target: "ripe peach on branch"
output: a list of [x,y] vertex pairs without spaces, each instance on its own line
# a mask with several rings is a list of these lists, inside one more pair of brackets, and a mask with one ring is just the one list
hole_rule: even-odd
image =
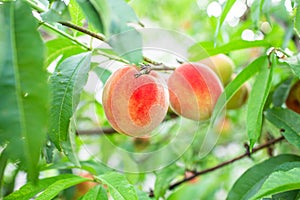
[[127,66],[118,70],[109,78],[104,87],[102,102],[106,116],[112,127],[119,132],[128,135],[137,137],[149,134],[152,131],[162,122],[167,112],[169,104],[169,94],[165,82],[156,72],[152,71],[150,73],[137,76],[139,73],[138,69],[134,66]]
[[195,63],[184,63],[174,71],[168,80],[168,85],[170,96],[170,104],[172,109],[178,114],[186,118],[198,121],[208,119],[211,115],[215,105],[219,97],[223,90],[223,86],[218,77],[210,68],[203,64]]

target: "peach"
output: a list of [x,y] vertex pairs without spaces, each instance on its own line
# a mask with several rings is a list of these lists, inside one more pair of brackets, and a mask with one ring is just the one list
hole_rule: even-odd
[[208,58],[204,59],[198,62],[204,64],[211,68],[219,77],[224,85],[225,85],[229,82],[235,66],[232,60],[227,56],[223,54],[217,54],[219,55],[212,56]]
[[197,64],[186,63],[181,65],[173,72],[168,81],[168,85],[170,96],[170,104],[174,112],[186,118],[198,121],[208,119],[211,115],[215,105],[219,97],[223,90],[223,86],[218,77],[210,68],[205,65],[197,63]]
[[166,115],[169,104],[169,96],[165,81],[159,76],[156,72],[152,71],[148,74],[142,75],[136,78],[135,76],[138,72],[137,68],[133,66],[127,66],[116,71],[107,81],[104,87],[102,101],[104,109],[107,119],[113,128],[120,133],[123,133],[127,135],[136,137],[146,135],[155,129],[162,121]]
[[286,103],[287,108],[288,108],[300,114],[300,80],[296,82],[292,87],[287,98]]

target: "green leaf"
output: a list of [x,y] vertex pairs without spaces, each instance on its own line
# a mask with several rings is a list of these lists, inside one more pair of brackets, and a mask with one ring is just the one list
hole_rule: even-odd
[[110,77],[111,73],[110,71],[104,68],[99,67],[95,67],[93,70],[96,74],[103,84],[105,84],[108,78]]
[[114,35],[109,38],[109,43],[112,47],[116,53],[117,53],[123,58],[127,60],[132,63],[138,64],[138,63],[142,62],[143,58],[142,51],[142,37],[140,33],[132,27],[129,27],[125,30],[124,31]]
[[273,195],[272,196],[272,200],[298,200],[300,196],[300,190],[291,190],[293,191],[289,191],[280,193]]
[[41,14],[41,16],[44,21],[51,22],[55,22],[64,20],[66,21],[70,20],[70,13],[69,13],[67,5],[63,2],[65,1],[54,1],[51,5],[50,9],[45,12]]
[[74,155],[69,155],[72,151],[72,147],[69,133],[73,134],[72,123],[70,127],[70,122],[72,122],[72,117],[74,113],[79,102],[81,92],[87,80],[88,72],[90,68],[91,53],[89,52],[72,56],[64,60],[55,70],[55,71],[50,78],[50,85],[52,93],[52,100],[50,120],[50,129],[49,136],[52,141],[59,150],[62,148],[68,153],[69,159]]
[[290,88],[292,84],[293,77],[290,77],[282,82],[276,89],[273,94],[272,98],[272,102],[274,106],[278,107],[282,105],[286,100],[287,97],[289,93]]
[[261,67],[260,71],[257,76],[251,91],[248,102],[247,119],[247,130],[250,141],[250,148],[252,149],[254,144],[258,139],[261,133],[262,124],[263,118],[263,110],[271,87],[272,75],[273,67],[269,67],[269,63],[267,57],[263,57],[265,58],[263,62],[260,66]]
[[274,157],[273,157],[259,164],[255,165],[246,171],[235,183],[231,189],[227,197],[227,200],[248,200],[251,196],[255,195],[269,175],[275,170],[277,170],[277,167],[284,163],[296,161],[300,161],[300,157],[295,155],[284,154]]
[[70,187],[86,181],[90,181],[90,179],[84,178],[80,176],[72,175],[67,178],[62,178],[49,185],[48,186],[37,198],[34,199],[39,200],[47,200],[52,199],[56,196],[62,191]]
[[68,6],[71,18],[71,22],[76,25],[78,26],[82,26],[83,25],[84,15],[77,2],[75,1],[77,0],[70,0],[70,2]]
[[[96,9],[93,5],[89,0],[76,0],[76,1],[83,12],[89,24],[93,26],[95,29],[101,33],[104,33],[104,26],[101,18],[98,14],[97,10]],[[100,1],[99,2],[100,4]]]
[[257,28],[259,19],[260,19],[261,11],[261,6],[264,2],[264,0],[263,1],[259,0],[254,0],[250,8],[251,12],[251,18],[255,27],[256,28]]
[[87,192],[81,199],[82,200],[89,200],[93,199],[98,200],[108,200],[107,193],[107,192],[103,186],[99,185],[98,185],[94,187]]
[[[112,34],[118,34],[128,30],[128,26],[127,24],[131,22],[134,23],[139,23],[139,20],[134,11],[124,0],[116,0],[112,1],[107,1],[109,7],[111,11],[111,15],[109,29],[109,33]],[[126,13],[126,15],[123,14]]]
[[189,48],[189,60],[194,61],[198,61],[207,57],[215,55],[221,53],[228,53],[232,51],[250,48],[255,47],[267,47],[271,45],[266,41],[264,40],[253,41],[237,40],[233,40],[223,45],[215,47],[213,42],[200,42],[195,44]]
[[163,169],[157,173],[156,174],[156,178],[154,190],[154,194],[157,199],[164,196],[170,184],[178,175],[183,174],[184,174],[184,169],[175,165],[171,165]]
[[149,194],[143,191],[139,190],[137,190],[137,195],[139,200],[151,200],[151,197],[150,199]]
[[296,14],[294,20],[294,28],[295,30],[298,35],[299,38],[300,36],[300,5],[298,5],[296,9]]
[[290,66],[291,70],[295,73],[295,76],[296,74],[299,79],[300,77],[300,54],[297,54],[297,55],[290,57],[284,61]]
[[284,129],[281,132],[288,141],[290,143],[300,149],[300,115],[288,109],[281,108],[277,107],[270,109],[268,109],[265,115],[266,119],[267,119],[273,124],[280,129]]
[[38,164],[42,145],[45,139],[48,116],[48,95],[47,76],[46,72],[43,68],[44,52],[44,45],[39,34],[36,29],[38,24],[36,20],[32,15],[31,9],[27,4],[22,1],[16,1],[14,2],[3,2],[0,5],[0,23],[2,27],[0,30],[0,89],[1,93],[6,95],[1,95],[0,112],[0,146],[7,143],[7,156],[13,160],[20,160],[23,166],[27,167],[28,172],[28,176],[30,180],[36,179],[38,175]]
[[126,176],[119,174],[121,173],[113,172],[109,172],[111,173],[102,174],[104,175],[95,176],[96,179],[100,181],[104,184],[107,185],[110,195],[115,199],[120,200],[138,200],[137,195],[133,185],[131,185],[125,177]]
[[265,61],[266,58],[267,57],[263,56],[258,58],[251,63],[242,71],[237,75],[235,79],[230,82],[226,87],[221,95],[218,100],[213,111],[211,123],[213,125],[215,121],[221,112],[225,107],[227,103],[237,91],[241,88],[243,84],[253,76],[260,70],[261,66]]
[[81,53],[85,51],[85,50],[76,44],[69,40],[64,38],[59,38],[48,41],[46,44],[47,48],[47,52],[46,67],[48,66],[56,59],[60,56],[62,56],[59,61],[60,62],[61,62],[65,59],[73,55]]
[[300,178],[299,180],[300,174],[300,168],[299,166],[296,168],[294,168],[288,171],[276,171],[271,174],[266,180],[263,184],[258,191],[256,195],[255,195],[251,198],[252,200],[261,198],[262,197],[282,192],[298,189],[300,189]]
[[227,0],[222,12],[222,13],[219,19],[215,34],[215,38],[218,38],[216,37],[220,34],[219,33],[224,21],[225,21],[227,15],[230,10],[235,2],[237,1],[234,0]]
[[[8,163],[8,158],[5,152],[5,147],[2,151],[1,153],[0,151],[0,188],[2,188],[2,186],[4,174],[5,169]],[[2,194],[1,192],[2,192],[0,189],[0,197]]]
[[[69,180],[67,179],[77,178],[77,176],[70,174],[62,174],[64,175],[60,175],[43,179],[39,180],[37,184],[34,184],[31,182],[28,183],[23,186],[18,190],[5,197],[4,200],[17,200],[15,199],[22,200],[27,200],[33,197],[47,188],[58,181]],[[85,181],[85,179],[82,180]],[[83,177],[78,177],[81,178]]]

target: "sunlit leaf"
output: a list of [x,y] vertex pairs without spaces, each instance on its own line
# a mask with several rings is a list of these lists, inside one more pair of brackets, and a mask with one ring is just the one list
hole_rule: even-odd
[[70,2],[68,6],[71,18],[71,22],[76,25],[81,26],[83,25],[84,15],[77,2],[75,1],[77,0],[70,0]]
[[65,178],[61,178],[53,183],[52,182],[49,186],[48,184],[46,188],[41,194],[39,194],[37,198],[34,199],[39,200],[47,200],[52,199],[56,196],[62,191],[70,187],[86,181],[90,181],[89,179],[74,175],[69,175],[69,177]]
[[215,37],[216,39],[219,34],[221,28],[227,16],[227,15],[232,7],[236,1],[234,0],[227,0],[223,9],[220,17],[218,23],[217,28],[215,33]]
[[[274,172],[267,178],[258,191],[252,198],[249,199],[253,200],[258,199],[262,197],[282,192],[293,190],[300,189],[300,178],[299,180],[300,174],[300,165],[298,165],[298,167],[290,169],[291,170],[285,171],[276,171]],[[300,164],[300,162],[297,163]]]
[[15,1],[13,2],[2,2],[0,5],[0,22],[1,26],[0,33],[0,88],[1,94],[0,113],[0,146],[7,144],[7,156],[14,160],[19,160],[27,167],[29,179],[36,179],[38,175],[38,163],[40,156],[41,147],[45,139],[47,121],[48,117],[48,91],[46,71],[43,69],[44,51],[44,45],[37,30],[37,22],[33,16],[31,9],[27,4],[22,1]]
[[135,190],[133,186],[134,185],[131,185],[125,177],[126,176],[119,174],[121,173],[113,172],[109,172],[111,173],[102,174],[104,175],[95,176],[96,179],[100,181],[104,184],[107,185],[110,195],[115,199],[122,200],[129,200],[127,199],[133,200],[137,200],[138,198]]
[[250,48],[255,47],[266,47],[271,45],[266,41],[264,40],[253,41],[237,40],[233,40],[223,45],[215,47],[213,42],[200,42],[190,47],[189,52],[189,59],[192,61],[198,61],[207,57],[215,55],[221,53],[228,53],[232,51]]
[[211,119],[212,117],[212,122],[216,120],[217,117],[219,116],[221,112],[225,107],[227,103],[237,91],[241,88],[243,84],[257,73],[261,67],[261,66],[265,61],[266,57],[264,56],[255,60],[251,63],[232,80],[226,87],[224,91],[219,98],[216,104]]
[[227,200],[247,200],[258,192],[260,188],[269,175],[278,167],[282,164],[284,163],[296,161],[300,161],[300,157],[295,155],[290,155],[286,154],[285,156],[284,154],[274,157],[273,157],[259,164],[255,165],[249,169],[241,176],[239,178],[235,183],[231,189],[227,197]]
[[87,192],[81,199],[82,200],[93,200],[91,199],[100,200],[108,200],[107,193],[106,189],[101,185],[98,185],[94,187]]
[[89,24],[93,26],[98,32],[103,33],[104,33],[104,27],[102,19],[99,15],[96,9],[93,5],[89,0],[76,0],[76,1],[83,12]]
[[268,58],[265,56],[263,61],[260,66],[261,68],[256,78],[250,94],[248,102],[247,115],[247,128],[248,136],[250,140],[250,147],[251,149],[260,136],[261,132],[263,117],[263,110],[271,87],[272,75],[273,67],[269,67],[269,65]]
[[31,182],[28,183],[23,186],[18,190],[5,197],[4,200],[17,200],[15,199],[22,200],[27,200],[33,197],[47,188],[58,181],[61,181],[71,179],[75,179],[83,181],[89,180],[87,179],[70,174],[64,174],[62,175],[56,176],[43,179],[39,180],[37,184],[34,184]]
[[50,40],[46,43],[47,49],[46,67],[48,66],[56,59],[60,56],[62,56],[59,61],[60,62],[61,62],[65,59],[73,55],[81,53],[85,51],[85,50],[76,44],[69,40],[64,38],[55,38],[57,39]]
[[288,109],[281,108],[277,107],[278,108],[274,108],[267,110],[266,114],[266,118],[273,124],[280,129],[282,129],[281,133],[282,133],[289,142],[290,143],[294,145],[300,149],[300,115]]
[[299,38],[300,36],[300,5],[299,3],[296,9],[296,13],[294,21],[294,26],[295,30],[298,35]]

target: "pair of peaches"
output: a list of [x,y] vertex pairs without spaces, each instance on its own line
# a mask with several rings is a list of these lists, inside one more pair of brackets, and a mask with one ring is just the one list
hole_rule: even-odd
[[[234,65],[231,59],[223,54],[220,54],[203,60],[197,63],[186,63],[182,64],[174,70],[167,80],[163,78],[155,71],[136,77],[139,72],[135,66],[126,66],[116,71],[107,81],[104,87],[102,101],[105,113],[108,120],[113,128],[120,133],[136,137],[140,137],[148,134],[152,131],[162,122],[166,115],[169,107],[177,114],[192,120],[200,121],[209,119],[216,103],[220,95],[223,91],[223,87],[230,81],[233,71]],[[248,95],[247,87],[243,87],[236,94],[228,104],[226,108],[233,109],[239,107],[244,103]]]

